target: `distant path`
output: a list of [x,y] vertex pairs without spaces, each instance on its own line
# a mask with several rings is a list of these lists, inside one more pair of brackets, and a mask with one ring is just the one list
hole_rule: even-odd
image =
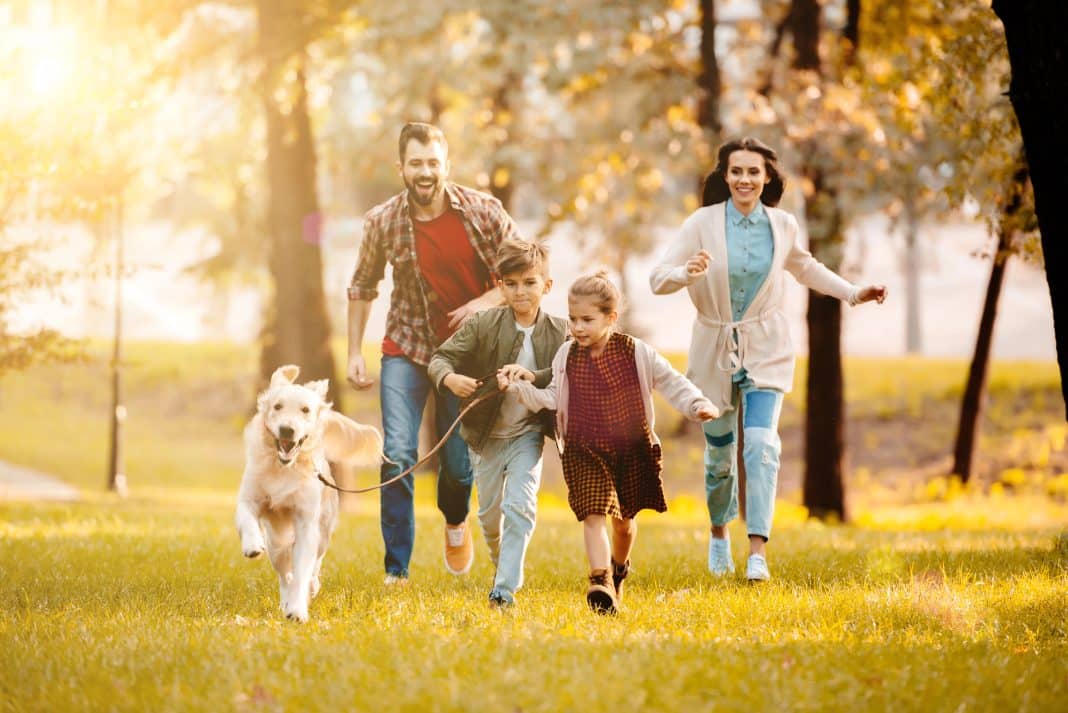
[[54,477],[28,468],[0,461],[0,500],[53,500],[68,501],[81,499],[79,491]]

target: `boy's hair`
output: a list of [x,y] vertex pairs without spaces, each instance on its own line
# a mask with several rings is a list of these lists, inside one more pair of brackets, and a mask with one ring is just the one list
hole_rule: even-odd
[[515,238],[509,238],[502,241],[498,249],[496,267],[497,274],[503,279],[505,275],[523,273],[533,268],[539,269],[544,279],[549,279],[549,249],[541,243],[534,241],[530,242]]
[[448,144],[441,129],[434,125],[420,122],[408,122],[402,128],[399,136],[398,145],[400,161],[403,163],[409,141],[413,139],[424,145],[428,145],[434,142],[440,143],[445,150],[446,156],[448,152]]
[[619,311],[622,298],[618,288],[608,278],[608,272],[602,269],[593,274],[581,276],[574,281],[569,289],[569,299],[585,297],[595,298],[597,306],[603,314]]

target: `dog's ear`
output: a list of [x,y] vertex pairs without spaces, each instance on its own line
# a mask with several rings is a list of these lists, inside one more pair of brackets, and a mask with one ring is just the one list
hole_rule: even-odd
[[310,389],[319,395],[319,397],[325,401],[329,388],[329,379],[320,379],[322,380],[311,381],[304,384],[305,387]]
[[275,370],[271,376],[270,385],[272,387],[289,384],[293,383],[299,373],[299,367],[295,365],[284,365]]

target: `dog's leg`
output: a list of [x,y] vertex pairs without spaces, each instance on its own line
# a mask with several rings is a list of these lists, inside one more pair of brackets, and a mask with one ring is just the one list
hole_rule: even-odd
[[266,522],[267,550],[272,564],[277,573],[279,580],[280,606],[284,613],[288,605],[289,585],[293,578],[292,571],[293,532],[292,523],[285,517],[277,513],[268,512]]
[[259,505],[243,492],[238,496],[235,518],[236,526],[238,531],[244,556],[250,558],[258,558],[265,552],[265,544],[258,518]]
[[311,579],[318,556],[320,534],[318,524],[318,512],[314,512],[310,518],[308,513],[297,513],[296,534],[293,550],[293,577],[290,583],[285,611],[287,618],[303,622],[308,621],[308,605]]

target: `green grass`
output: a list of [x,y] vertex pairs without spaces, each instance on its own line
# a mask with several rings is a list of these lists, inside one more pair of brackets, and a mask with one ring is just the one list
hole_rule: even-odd
[[598,617],[584,608],[584,566],[580,527],[561,508],[544,507],[528,558],[528,583],[512,613],[494,612],[484,601],[493,574],[479,539],[475,569],[466,578],[451,578],[440,565],[439,516],[421,508],[411,586],[397,591],[381,585],[381,547],[374,499],[344,514],[324,568],[324,587],[305,626],[285,621],[278,610],[276,581],[267,562],[242,559],[229,508],[220,498],[100,500],[74,505],[0,505],[0,710],[524,710],[985,710],[1064,711],[1068,688],[1064,662],[1068,656],[1068,544],[1054,526],[925,532],[912,529],[873,530],[784,523],[772,543],[773,582],[758,587],[711,580],[704,569],[706,528],[700,517],[642,515],[623,611],[615,618]]

